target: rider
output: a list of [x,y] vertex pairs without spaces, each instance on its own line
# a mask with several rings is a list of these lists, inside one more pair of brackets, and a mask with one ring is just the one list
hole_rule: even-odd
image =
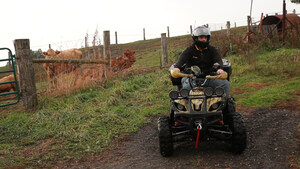
[[[212,69],[214,63],[219,63],[221,67],[217,70],[217,74],[221,74],[225,72],[222,68],[223,64],[221,57],[217,49],[209,44],[211,35],[210,29],[204,26],[199,26],[194,29],[192,36],[194,43],[186,49],[184,50],[179,59],[175,65],[173,71],[182,72],[185,68],[189,68],[194,65],[198,66],[205,75],[209,75]],[[222,87],[225,91],[226,95],[229,96],[229,84],[228,80],[212,79],[208,79],[206,83],[206,87],[213,87],[211,88]],[[196,84],[195,81],[191,81],[191,85],[188,77],[183,77],[181,81],[183,88],[187,89],[191,89],[191,86],[195,88]]]

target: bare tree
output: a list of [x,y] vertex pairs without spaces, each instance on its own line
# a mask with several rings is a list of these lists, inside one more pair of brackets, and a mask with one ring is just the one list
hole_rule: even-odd
[[97,27],[93,37],[93,43],[92,41],[93,46],[94,58],[100,58],[101,56],[100,45],[101,47],[101,40],[98,33],[98,25]]

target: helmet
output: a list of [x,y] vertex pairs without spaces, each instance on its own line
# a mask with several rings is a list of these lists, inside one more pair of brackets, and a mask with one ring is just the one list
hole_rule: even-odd
[[[204,26],[201,26],[197,27],[193,30],[192,37],[194,41],[195,44],[200,47],[203,48],[207,47],[209,44],[211,33],[210,34],[210,29]],[[198,36],[200,36],[203,35],[207,36],[207,42],[203,42],[198,40]]]

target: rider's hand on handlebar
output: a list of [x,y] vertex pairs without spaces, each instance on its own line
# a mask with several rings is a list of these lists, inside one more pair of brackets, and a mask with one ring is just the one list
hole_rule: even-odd
[[223,74],[224,72],[224,70],[222,69],[218,69],[217,72],[217,74]]
[[174,68],[173,71],[175,71],[179,73],[180,73],[180,69],[178,68]]

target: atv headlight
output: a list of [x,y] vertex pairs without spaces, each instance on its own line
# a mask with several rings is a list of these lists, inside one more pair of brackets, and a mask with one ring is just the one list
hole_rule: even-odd
[[213,95],[213,89],[210,87],[208,87],[204,89],[204,92],[207,97],[208,95],[208,97]]
[[219,107],[219,103],[216,103],[212,105],[211,108],[213,109],[217,109]]
[[181,89],[180,93],[182,97],[187,97],[188,96],[190,91],[187,89]]
[[212,104],[210,108],[209,107],[209,111],[217,110],[219,108],[220,104],[220,102],[218,102],[213,104]]
[[177,104],[177,107],[178,109],[183,111],[186,110],[184,106],[185,105]]
[[224,89],[219,87],[215,89],[215,92],[217,96],[222,96],[224,93]]
[[169,96],[172,100],[173,98],[173,100],[178,98],[178,92],[174,90],[172,90],[171,92],[170,90]]

